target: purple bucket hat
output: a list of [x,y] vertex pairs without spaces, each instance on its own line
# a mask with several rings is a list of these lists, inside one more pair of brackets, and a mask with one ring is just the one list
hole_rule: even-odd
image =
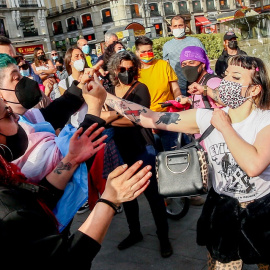
[[201,47],[193,46],[189,46],[185,48],[184,48],[181,53],[180,56],[180,63],[181,63],[186,60],[193,60],[201,62],[205,64],[205,68],[206,70],[209,74],[213,74],[214,72],[210,67],[210,62],[207,56],[205,51]]

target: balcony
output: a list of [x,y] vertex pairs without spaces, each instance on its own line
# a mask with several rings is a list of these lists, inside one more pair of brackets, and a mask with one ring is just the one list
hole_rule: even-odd
[[188,14],[190,13],[187,6],[187,2],[185,1],[180,1],[179,3],[178,1],[179,12],[181,15],[184,14]]
[[78,0],[80,1],[75,1],[76,7],[77,8],[84,8],[90,6],[90,2],[88,0],[84,1],[82,1]]
[[220,5],[220,9],[223,10],[231,9],[230,8],[230,6],[228,5]]
[[18,3],[19,1],[19,6],[22,7],[38,7],[37,1],[35,0],[19,0]]
[[33,29],[29,31],[23,31],[23,36],[25,37],[29,37],[38,36],[38,29],[36,28],[34,29]]
[[49,17],[55,16],[59,14],[59,7],[52,7],[54,8],[47,9],[48,14],[47,12],[48,16]]
[[74,10],[74,7],[72,2],[67,3],[62,5],[61,6],[62,13],[70,12],[70,11]]
[[192,2],[193,8],[193,12],[195,13],[199,13],[203,12],[203,10],[201,6],[200,1],[194,1]]
[[150,17],[154,17],[161,16],[159,11],[157,10],[150,10]]
[[7,8],[6,0],[0,0],[0,8]]

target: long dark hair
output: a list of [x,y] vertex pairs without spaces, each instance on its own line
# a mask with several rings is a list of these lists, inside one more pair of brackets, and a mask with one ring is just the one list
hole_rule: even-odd
[[36,67],[40,66],[40,61],[39,63],[38,57],[37,55],[38,51],[42,50],[43,51],[45,56],[44,61],[45,62],[47,63],[48,59],[47,60],[46,55],[43,49],[39,47],[36,47],[34,50],[34,63]]
[[113,85],[117,85],[119,82],[115,75],[115,71],[119,69],[122,60],[130,61],[133,63],[134,71],[134,78],[137,79],[138,77],[139,68],[141,67],[141,63],[139,59],[135,54],[130,51],[122,51],[124,52],[116,53],[110,58],[110,59],[108,63],[108,68],[110,79]]
[[264,63],[261,59],[254,57],[243,55],[238,55],[231,57],[228,62],[229,65],[238,66],[239,66],[245,69],[251,70],[255,71],[254,72],[251,79],[252,79],[252,84],[255,85],[260,85],[261,87],[261,91],[256,101],[256,104],[259,109],[265,110],[269,110],[270,108],[270,82],[268,73],[266,67]]
[[72,46],[74,47],[69,48],[66,53],[65,56],[64,60],[65,68],[67,71],[68,75],[71,75],[72,73],[72,69],[70,65],[71,60],[73,51],[76,49],[80,50],[82,53],[85,63],[85,68],[87,68],[88,67],[87,62],[85,58],[84,54],[81,49],[76,46]]
[[117,44],[119,44],[123,46],[125,49],[125,46],[119,41],[115,41],[107,47],[104,53],[103,59],[104,63],[103,65],[103,69],[107,71],[108,69],[108,67],[107,66],[109,61],[113,54],[114,55],[116,53],[114,49]]

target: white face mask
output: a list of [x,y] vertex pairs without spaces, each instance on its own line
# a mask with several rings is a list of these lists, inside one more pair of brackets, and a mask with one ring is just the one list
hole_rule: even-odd
[[183,28],[176,28],[178,29],[173,29],[172,31],[173,35],[177,38],[181,38],[181,37],[185,36],[185,29]]
[[73,64],[74,68],[78,71],[83,71],[85,66],[85,61],[82,59],[80,59],[73,62]]

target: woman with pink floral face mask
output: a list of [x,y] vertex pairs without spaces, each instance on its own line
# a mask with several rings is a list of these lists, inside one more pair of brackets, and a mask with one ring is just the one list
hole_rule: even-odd
[[204,141],[208,153],[208,157],[212,170],[212,186],[209,192],[200,217],[197,224],[197,243],[208,248],[208,269],[242,269],[243,263],[252,264],[258,264],[259,269],[269,269],[270,259],[270,165],[270,84],[266,68],[262,60],[252,57],[239,55],[231,58],[224,78],[217,89],[205,88],[194,82],[189,89],[190,94],[207,94],[216,101],[225,106],[221,109],[217,108],[213,111],[205,109],[192,109],[178,113],[155,112],[136,104],[122,100],[109,94],[107,95],[106,104],[113,107],[121,114],[133,121],[132,117],[127,114],[126,108],[139,112],[134,121],[146,128],[152,128],[194,134],[203,132],[212,124],[215,128],[212,132]]

